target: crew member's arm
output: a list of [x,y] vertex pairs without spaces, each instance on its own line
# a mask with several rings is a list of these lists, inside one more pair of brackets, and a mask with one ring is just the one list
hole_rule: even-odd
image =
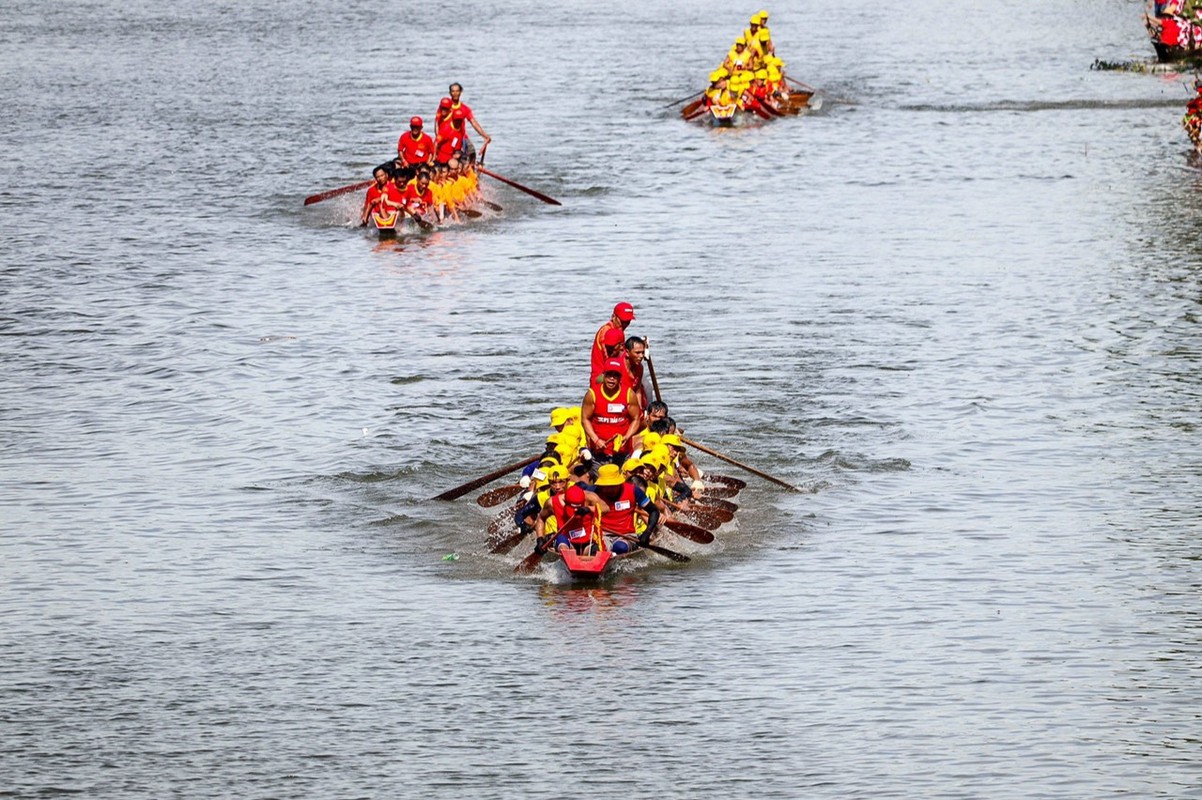
[[599,449],[605,444],[599,438],[594,429],[590,418],[595,408],[594,394],[591,388],[587,392],[581,404],[581,423],[585,433],[586,439],[586,444],[590,447],[595,447]]

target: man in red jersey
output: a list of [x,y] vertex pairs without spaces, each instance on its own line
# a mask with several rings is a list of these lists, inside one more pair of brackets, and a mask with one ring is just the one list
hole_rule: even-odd
[[633,390],[623,382],[625,367],[622,359],[612,359],[603,366],[601,385],[588,388],[581,405],[581,422],[586,437],[587,447],[592,449],[591,457],[597,461],[616,461],[619,465],[631,448],[630,440],[639,429],[641,422],[641,410]]
[[445,121],[449,121],[453,108],[453,103],[450,97],[442,97],[434,116],[434,130],[437,132]]
[[435,163],[440,166],[446,165],[451,169],[457,169],[465,135],[465,112],[461,109],[457,109],[451,112],[450,119],[440,124],[436,144]]
[[[617,464],[607,464],[600,467],[592,490],[607,508],[600,515],[600,527],[615,555],[633,551],[636,545],[646,547],[660,520],[659,510],[642,489],[625,478]],[[642,517],[647,523],[642,534],[636,534],[636,517]]]
[[430,188],[431,173],[423,168],[418,173],[416,178],[407,184],[401,198],[405,211],[408,215],[424,221],[424,216],[433,210],[440,223],[442,218],[437,217],[437,210],[434,206],[433,194]]
[[553,541],[555,547],[572,546],[579,554],[596,554],[595,528],[602,513],[610,509],[593,491],[588,491],[578,484],[573,484],[550,496],[534,521],[534,531],[536,535],[536,551],[545,551],[552,542],[552,537],[545,533],[546,523],[553,515],[557,523],[557,532]]
[[625,340],[623,361],[625,368],[624,380],[630,387],[634,389],[640,412],[647,406],[648,400],[643,380],[644,374],[643,364],[646,351],[646,341],[642,338],[635,336],[631,336]]
[[403,134],[398,138],[397,153],[397,160],[401,169],[410,173],[407,179],[411,179],[419,168],[432,166],[434,161],[434,142],[431,136],[423,132],[423,119],[419,116],[413,116],[410,121],[410,130],[407,134]]
[[607,330],[616,329],[625,339],[625,331],[631,321],[635,319],[633,306],[628,303],[622,302],[615,305],[611,319],[601,326],[595,335],[590,358],[590,374],[594,377],[600,373],[604,364],[610,358],[604,340]]
[[403,204],[400,192],[391,180],[388,171],[381,166],[376,168],[373,174],[375,183],[368,187],[361,215],[360,227],[366,226],[370,217],[374,218],[378,228],[387,229],[395,227],[396,212],[400,210]]
[[[465,112],[464,118],[482,138],[484,143],[480,153],[480,160],[482,161],[488,145],[491,141],[491,137],[485,132],[476,119],[470,107],[461,101],[461,96],[463,89],[462,85],[456,82],[449,85],[449,90],[452,110],[461,109]],[[464,159],[469,163],[473,163],[477,160],[475,148],[465,132],[463,145]]]
[[604,366],[610,360],[624,358],[623,347],[625,338],[623,333],[619,328],[603,328],[602,339],[602,346],[600,350],[594,349],[591,357],[590,380],[590,386],[596,385],[600,381]]

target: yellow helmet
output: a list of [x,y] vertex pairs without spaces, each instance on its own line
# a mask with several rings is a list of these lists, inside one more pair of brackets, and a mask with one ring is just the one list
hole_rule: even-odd
[[593,485],[600,486],[609,486],[620,485],[625,483],[621,470],[616,464],[605,464],[600,467],[597,478]]
[[624,462],[621,468],[623,473],[627,475],[644,466],[644,462],[638,458],[630,458]]

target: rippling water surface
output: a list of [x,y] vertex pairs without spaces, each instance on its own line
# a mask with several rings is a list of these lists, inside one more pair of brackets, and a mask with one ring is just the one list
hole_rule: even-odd
[[[715,3],[467,4],[448,15],[362,3],[16,3],[0,7],[0,207],[2,211],[0,441],[0,795],[116,797],[1199,797],[1201,792],[1199,324],[1202,178],[1178,123],[1188,94],[1180,76],[1089,71],[1093,60],[1150,57],[1135,2],[972,4],[963,15],[926,0],[861,16],[818,2],[770,8],[777,45],[795,76],[828,92],[813,115],[727,132],[686,126],[666,104],[689,94],[754,10]],[[483,543],[490,510],[426,498],[537,449],[550,408],[581,397],[589,338],[617,300],[633,301],[666,399],[691,437],[816,493],[791,495],[751,477],[736,519],[710,547],[667,537],[692,563],[641,562],[596,589],[565,586],[552,569],[524,579]],[[424,237],[382,244],[353,227],[358,195],[303,208],[304,195],[359,180],[389,152],[408,115],[428,115],[453,79],[493,137],[491,168],[563,201],[558,209],[491,182],[500,213]]]

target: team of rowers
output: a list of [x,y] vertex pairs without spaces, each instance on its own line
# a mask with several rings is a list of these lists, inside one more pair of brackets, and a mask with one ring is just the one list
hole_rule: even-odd
[[720,66],[709,75],[709,85],[704,94],[704,107],[735,108],[754,111],[767,104],[775,107],[778,100],[788,100],[788,88],[784,73],[784,61],[777,56],[767,24],[768,11],[760,11],[750,19],[749,27],[737,39]]
[[627,335],[626,330],[635,317],[633,306],[625,302],[615,305],[611,318],[596,333],[592,347],[590,384],[580,406],[555,408],[549,420],[555,432],[548,436],[543,456],[525,470],[520,484],[528,491],[513,520],[521,531],[536,533],[535,552],[542,553],[552,548],[573,547],[580,555],[591,555],[606,548],[620,555],[648,545],[661,520],[672,520],[674,511],[687,509],[696,494],[703,491],[703,473],[689,458],[682,438],[663,401],[648,401],[642,373],[648,346],[646,339]]
[[1183,118],[1182,123],[1191,142],[1197,152],[1202,153],[1202,79],[1197,79],[1194,83],[1196,95],[1188,102],[1186,112]]
[[433,216],[438,223],[450,218],[457,220],[459,210],[469,211],[472,202],[478,198],[477,154],[466,128],[470,124],[484,141],[478,157],[482,162],[491,138],[483,129],[469,106],[461,101],[462,87],[458,82],[449,86],[449,96],[442,98],[434,116],[435,138],[424,132],[424,120],[419,116],[411,117],[409,131],[400,135],[395,159],[373,169],[374,183],[368,188],[359,222],[364,227],[371,219],[380,230],[394,229],[404,218],[412,218],[423,227],[429,226],[428,216]]

